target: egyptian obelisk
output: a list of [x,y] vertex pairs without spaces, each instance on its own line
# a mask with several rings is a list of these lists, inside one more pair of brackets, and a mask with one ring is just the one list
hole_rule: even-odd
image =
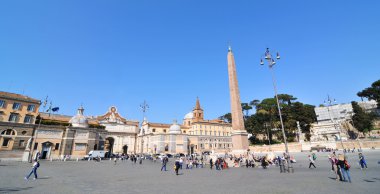
[[231,112],[232,120],[232,136],[233,152],[239,152],[244,153],[248,148],[248,135],[245,129],[242,109],[241,104],[237,78],[236,67],[233,53],[231,47],[228,47],[228,53],[227,57],[228,65],[229,84],[230,94]]

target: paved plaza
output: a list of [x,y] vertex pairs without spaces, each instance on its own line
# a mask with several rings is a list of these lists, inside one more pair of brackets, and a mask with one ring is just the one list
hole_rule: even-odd
[[281,174],[276,166],[271,166],[265,170],[261,168],[247,169],[245,167],[228,169],[220,171],[212,170],[208,168],[187,170],[182,170],[180,175],[176,176],[173,171],[173,159],[171,159],[167,172],[160,172],[160,162],[155,163],[145,160],[142,165],[132,164],[129,160],[125,162],[118,162],[115,166],[113,161],[94,162],[90,161],[74,161],[58,162],[42,161],[38,171],[39,179],[26,181],[22,178],[31,170],[30,163],[12,162],[0,162],[0,193],[127,193],[233,193],[340,193],[380,193],[380,157],[380,151],[369,151],[364,153],[368,162],[369,169],[363,171],[359,167],[357,153],[348,154],[351,165],[351,175],[353,183],[335,181],[326,153],[317,153],[316,169],[308,169],[307,153],[294,153],[298,163],[294,164],[295,174]]

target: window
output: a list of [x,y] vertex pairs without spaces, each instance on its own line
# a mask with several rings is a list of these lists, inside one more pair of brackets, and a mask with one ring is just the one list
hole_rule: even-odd
[[186,133],[186,131],[183,131],[183,133]]
[[[59,148],[59,143],[56,143],[55,146],[55,150],[58,150]],[[96,150],[95,147],[94,149]],[[96,144],[95,143],[95,145],[96,145]]]
[[35,151],[38,147],[38,143],[35,143],[34,145],[34,149]]
[[218,134],[219,137],[221,135],[219,131]]
[[163,132],[166,133],[166,129],[164,129]]
[[0,100],[0,108],[4,108],[5,106],[5,101],[4,100]]
[[2,131],[2,133],[0,134],[5,135],[15,135],[15,131],[11,129],[9,129]]
[[27,131],[22,131],[22,135],[26,135]]
[[156,132],[156,131],[155,127],[153,130],[152,128],[152,132]]
[[75,146],[75,151],[82,151],[86,150],[86,144],[84,143],[76,143]]
[[26,115],[24,119],[24,123],[32,123],[32,116],[30,115]]
[[19,143],[19,147],[24,147],[25,145],[25,140],[20,140]]
[[11,113],[9,117],[9,120],[7,121],[13,122],[17,122],[18,118],[18,114],[16,113]]
[[3,141],[3,142],[2,146],[5,147],[7,147],[9,143],[10,138],[9,140],[9,138],[5,138]]
[[34,112],[35,108],[35,105],[28,105],[27,110],[29,112]]
[[13,105],[13,110],[19,110],[21,107],[21,103],[16,103],[16,101]]

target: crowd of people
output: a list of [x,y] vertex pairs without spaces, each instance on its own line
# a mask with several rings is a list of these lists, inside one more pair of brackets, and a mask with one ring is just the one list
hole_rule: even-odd
[[[225,170],[231,167],[259,168],[266,169],[270,166],[274,166],[280,169],[280,173],[290,172],[289,171],[288,163],[297,163],[294,157],[285,153],[276,156],[272,153],[262,155],[251,153],[246,153],[248,154],[238,156],[230,154],[220,155],[199,154],[181,155],[175,157],[173,166],[175,174],[179,176],[179,170],[185,169],[204,168],[207,164],[212,171],[215,166],[215,170]],[[331,165],[331,170],[334,174],[337,181],[351,182],[350,170],[351,166],[348,162],[346,152],[355,152],[355,149],[349,150],[348,149],[337,155],[335,151],[328,155],[328,159]],[[115,166],[118,161],[125,161],[130,160],[132,164],[140,163],[141,165],[143,160],[151,160],[155,163],[159,157],[135,154],[117,154],[108,159],[115,161],[114,162]],[[34,162],[31,171],[24,177],[27,181],[34,173],[34,179],[38,179],[37,170],[40,166],[39,160],[40,156],[38,151],[33,160]],[[367,162],[362,152],[359,152],[358,157],[358,163],[361,169],[368,169]],[[317,168],[316,164],[317,158],[316,153],[308,154],[309,168]],[[158,159],[162,162],[161,171],[167,171],[167,166],[169,163],[169,155],[163,155]],[[100,162],[102,158],[96,157],[87,159]],[[328,153],[331,150],[327,150]]]

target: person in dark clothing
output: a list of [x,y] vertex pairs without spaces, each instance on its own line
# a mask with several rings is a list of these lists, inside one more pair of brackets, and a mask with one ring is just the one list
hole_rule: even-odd
[[164,171],[162,170],[167,171],[166,166],[168,162],[168,158],[166,157],[165,156],[162,160],[162,164],[161,171]]
[[349,171],[350,166],[347,161],[343,155],[339,155],[338,158],[337,166],[338,166],[341,172],[341,174],[344,182],[345,181],[346,181],[347,178],[349,183],[350,182],[351,184],[351,179]]
[[180,167],[180,163],[178,159],[175,161],[175,167],[174,167],[176,175],[178,175],[178,172]]
[[213,162],[212,157],[209,161],[211,171],[213,168]]

